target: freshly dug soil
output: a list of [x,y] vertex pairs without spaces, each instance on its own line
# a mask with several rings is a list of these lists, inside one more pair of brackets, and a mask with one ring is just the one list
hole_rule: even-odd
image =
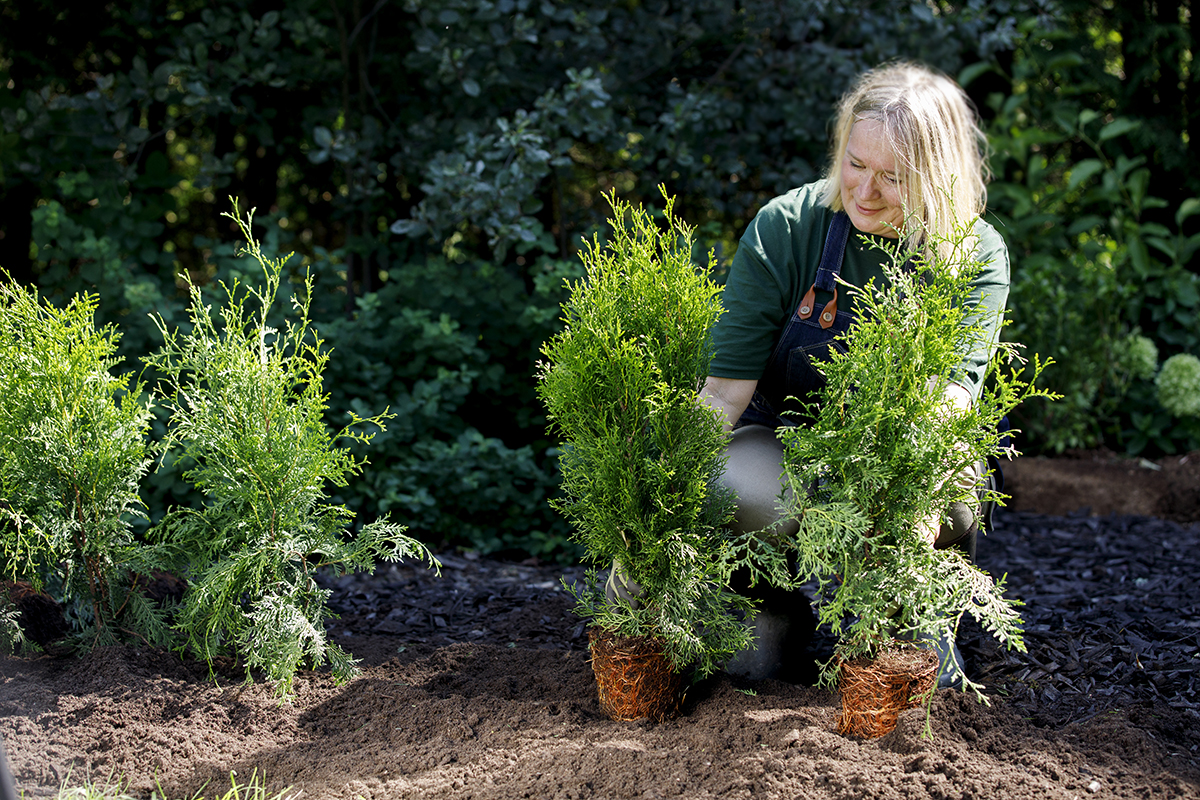
[[[802,798],[1200,798],[1200,524],[1200,453],[1144,467],[1097,453],[1071,459],[1017,461],[1006,470],[1013,499],[979,547],[979,562],[1025,602],[1027,653],[1003,650],[976,628],[967,627],[961,641],[969,673],[986,685],[990,705],[947,689],[934,696],[928,739],[924,709],[904,711],[894,732],[869,742],[836,734],[837,696],[824,690],[770,680],[750,683],[720,674],[689,689],[680,717],[662,723],[609,721],[600,711],[586,648],[587,635],[558,579],[579,580],[582,570],[445,554],[441,579],[417,565],[383,566],[374,576],[352,575],[336,580],[333,604],[342,616],[330,631],[363,662],[363,676],[339,687],[324,673],[300,673],[293,701],[281,705],[263,683],[247,684],[235,666],[222,664],[211,678],[206,667],[147,649],[104,648],[83,659],[49,655],[0,659],[0,731],[20,790],[33,797],[53,794],[59,784],[118,775],[136,794],[147,795],[157,786],[174,798],[228,788],[231,770],[243,781],[256,769],[276,789],[291,786],[307,798],[608,798],[641,797]],[[828,658],[833,640],[819,631],[807,657]]]
[[1200,520],[1200,452],[1168,457],[1155,462],[1142,459],[1121,457],[1107,450],[1070,452],[1060,458],[1019,458],[1005,465],[1006,491],[1013,499],[1007,504],[1010,509],[1031,511],[1048,515],[1065,515],[1078,512],[1094,516],[1117,515],[1145,515],[1185,523]]

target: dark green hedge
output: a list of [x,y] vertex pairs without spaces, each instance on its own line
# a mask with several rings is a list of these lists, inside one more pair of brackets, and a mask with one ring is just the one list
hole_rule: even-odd
[[[181,274],[209,283],[242,271],[226,220],[230,195],[258,210],[259,234],[269,252],[296,250],[295,269],[313,271],[319,292],[313,314],[335,352],[328,388],[334,409],[393,410],[399,417],[371,450],[372,465],[344,499],[367,517],[386,510],[428,541],[544,555],[561,552],[566,530],[545,503],[558,481],[532,378],[539,344],[555,329],[563,276],[577,274],[576,242],[602,224],[601,192],[611,188],[626,200],[654,202],[660,182],[680,200],[677,209],[726,264],[741,230],[765,200],[821,174],[831,107],[854,74],[891,57],[918,58],[961,77],[987,120],[997,148],[993,207],[1014,252],[1014,335],[1065,365],[1045,376],[1068,400],[1028,410],[1023,450],[1104,444],[1149,452],[1197,446],[1194,419],[1163,417],[1150,380],[1109,369],[1135,329],[1156,342],[1161,358],[1196,348],[1194,248],[1183,235],[1197,178],[1185,97],[1166,90],[1190,82],[1190,24],[1109,14],[1099,6],[1020,0],[998,2],[652,1],[416,0],[162,3],[76,4],[45,1],[0,6],[0,267],[62,301],[83,288],[101,294],[101,321],[120,323],[127,358],[157,347],[148,310],[182,324]],[[146,488],[153,516],[189,498],[168,470]],[[1143,96],[1149,82],[1163,90],[1154,104]]]

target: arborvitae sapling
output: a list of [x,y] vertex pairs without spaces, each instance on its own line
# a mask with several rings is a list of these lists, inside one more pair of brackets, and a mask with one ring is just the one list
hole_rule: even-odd
[[351,511],[327,501],[328,486],[341,487],[366,464],[335,443],[340,439],[368,443],[372,435],[357,429],[365,424],[384,428],[387,413],[364,419],[352,414],[352,424],[332,434],[323,423],[328,400],[322,386],[322,372],[331,355],[308,321],[311,283],[306,277],[291,300],[292,313],[281,331],[266,323],[277,296],[287,259],[267,260],[251,233],[252,215],[238,216],[236,204],[232,215],[248,242],[247,252],[262,266],[263,285],[221,284],[226,299],[217,319],[195,285],[191,285],[190,331],[174,331],[157,319],[166,344],[146,360],[162,377],[163,393],[171,413],[167,442],[196,464],[183,476],[205,495],[204,507],[173,509],[151,533],[174,548],[191,584],[175,622],[189,649],[210,663],[220,654],[232,652],[244,659],[246,668],[262,668],[286,696],[299,665],[331,663],[335,676],[343,680],[355,674],[354,660],[326,636],[324,624],[332,615],[324,605],[330,593],[316,582],[316,571],[325,567],[333,574],[374,567],[377,559],[394,560],[410,555],[434,561],[424,546],[403,534],[404,527],[381,519],[350,535]]
[[[828,682],[836,681],[836,661],[873,656],[893,642],[953,638],[964,615],[973,617],[1005,645],[1024,650],[1015,600],[1003,596],[1003,580],[996,582],[955,549],[935,551],[919,532],[923,521],[942,514],[954,502],[976,503],[973,489],[945,479],[992,456],[1005,456],[997,423],[1023,399],[1055,396],[1033,385],[1045,364],[1026,365],[1015,343],[988,341],[969,297],[972,279],[982,267],[973,257],[973,235],[959,229],[945,247],[927,246],[928,255],[906,266],[907,255],[899,245],[889,250],[888,286],[846,287],[855,294],[860,318],[845,337],[845,350],[832,349],[832,359],[823,366],[827,384],[805,413],[813,422],[784,430],[787,512],[800,521],[793,544],[800,580],[817,579],[819,619],[842,638],[822,677]],[[943,390],[959,369],[963,353],[986,352],[995,345],[988,386],[969,410],[953,410],[943,401]],[[964,676],[964,687],[980,690]]]
[[[544,345],[538,392],[546,405],[552,429],[561,436],[562,499],[555,506],[573,523],[575,539],[586,548],[588,559],[606,569],[615,560],[642,590],[637,609],[624,601],[607,601],[593,571],[587,587],[577,589],[578,613],[620,636],[661,635],[667,655],[678,669],[693,664],[705,675],[748,642],[749,633],[736,614],[749,608],[746,600],[727,591],[730,549],[725,526],[731,518],[731,500],[718,484],[726,437],[714,413],[697,399],[713,353],[710,328],[722,312],[718,286],[692,262],[693,230],[673,214],[673,201],[667,198],[664,227],[659,227],[648,210],[619,201],[610,194],[612,235],[605,243],[594,237],[580,253],[588,274],[572,285],[563,309],[564,329]],[[715,265],[710,252],[707,271]]]
[[[171,638],[164,610],[142,594],[149,575],[163,564],[156,550],[142,546],[131,531],[131,519],[144,515],[137,488],[150,463],[146,445],[151,411],[143,386],[129,375],[113,375],[119,333],[112,326],[96,328],[94,320],[98,297],[81,295],[60,309],[40,301],[36,292],[6,280],[0,282],[0,556],[5,577],[39,586],[48,575],[61,581],[61,593],[74,629],[72,641],[83,648],[125,640],[164,644]],[[15,641],[14,631],[1,637]]]

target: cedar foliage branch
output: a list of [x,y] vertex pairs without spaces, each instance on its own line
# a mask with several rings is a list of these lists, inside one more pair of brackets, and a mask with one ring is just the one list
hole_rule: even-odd
[[335,574],[374,567],[377,559],[394,561],[409,555],[437,564],[424,545],[404,535],[404,527],[381,519],[350,535],[351,511],[327,501],[327,485],[341,487],[367,463],[334,443],[342,439],[367,444],[374,434],[358,429],[367,424],[383,430],[388,412],[367,419],[353,414],[346,428],[331,434],[322,420],[328,404],[321,377],[330,353],[308,320],[312,281],[306,276],[291,302],[292,314],[280,331],[267,325],[289,255],[273,261],[265,257],[251,232],[252,212],[242,218],[235,204],[231,215],[248,242],[246,251],[263,268],[264,285],[221,284],[225,299],[217,320],[195,285],[191,285],[190,332],[171,331],[161,317],[155,319],[166,343],[144,361],[162,375],[162,393],[171,414],[166,443],[196,464],[183,476],[206,497],[203,508],[174,508],[151,533],[158,540],[175,548],[191,585],[175,621],[187,648],[209,663],[228,650],[243,658],[247,669],[262,668],[282,696],[290,694],[293,675],[303,662],[315,667],[328,662],[339,681],[357,673],[353,658],[325,636],[324,621],[333,616],[324,605],[330,593],[314,580],[321,567]]
[[[1016,343],[990,341],[980,325],[982,312],[969,301],[971,282],[984,266],[975,259],[974,235],[962,228],[943,241],[931,235],[927,255],[908,266],[900,245],[886,246],[888,286],[846,287],[855,294],[860,317],[823,368],[828,383],[805,409],[813,424],[784,429],[785,508],[800,524],[793,543],[799,582],[816,579],[819,620],[841,637],[834,654],[821,673],[826,686],[836,682],[838,661],[874,656],[894,642],[953,639],[962,619],[969,615],[1007,647],[1024,650],[1017,600],[1003,596],[1004,580],[994,581],[956,549],[935,551],[918,532],[921,522],[959,502],[976,505],[974,489],[945,479],[989,458],[1017,454],[998,431],[998,422],[1025,398],[1057,396],[1033,385],[1047,362],[1024,360]],[[968,411],[953,410],[942,398],[947,382],[955,378],[966,352],[987,356],[994,346],[986,389]],[[973,689],[982,701],[981,686],[964,677],[964,690]],[[985,499],[1002,502],[1003,497],[994,492]]]
[[561,435],[562,498],[553,505],[573,523],[575,540],[585,547],[587,559],[606,568],[615,561],[643,591],[637,604],[606,599],[593,569],[582,587],[574,587],[578,613],[621,636],[661,635],[668,658],[678,670],[694,663],[700,675],[714,671],[723,660],[747,644],[749,633],[735,613],[750,610],[747,601],[726,591],[731,558],[725,526],[731,517],[731,500],[716,482],[722,470],[725,436],[715,415],[697,399],[713,354],[710,329],[722,312],[719,290],[708,275],[715,263],[710,252],[706,271],[699,274],[692,260],[693,230],[673,214],[673,198],[666,199],[664,227],[657,225],[649,211],[620,201],[610,193],[612,235],[604,244],[595,236],[580,253],[587,275],[573,284],[563,307],[564,329],[543,345],[538,392],[547,408],[552,429]]
[[[96,327],[97,295],[77,295],[64,309],[41,302],[36,292],[4,278],[0,283],[0,556],[5,579],[28,581],[39,590],[48,575],[63,583],[52,588],[72,602],[67,610],[74,623],[73,645],[85,649],[131,639],[161,645],[169,641],[168,607],[151,603],[142,592],[151,573],[163,565],[162,552],[138,544],[130,528],[132,518],[144,515],[137,488],[150,463],[146,444],[151,403],[140,382],[128,375],[112,375],[120,335],[113,326]],[[12,607],[0,614],[1,639],[11,648],[22,642]]]

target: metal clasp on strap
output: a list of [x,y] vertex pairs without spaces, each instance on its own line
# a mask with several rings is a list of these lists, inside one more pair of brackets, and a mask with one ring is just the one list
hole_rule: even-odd
[[[818,322],[822,329],[827,329],[832,326],[837,314],[837,287],[833,286],[833,298],[824,306]],[[808,291],[802,300],[797,313],[800,319],[807,319],[811,317],[815,307],[815,295],[816,285],[814,284]]]
[[800,319],[808,319],[811,315],[814,309],[815,303],[815,283],[808,291],[802,300],[797,313]]
[[833,296],[831,301],[825,305],[818,321],[821,329],[828,329],[835,323],[837,312],[837,288],[836,281],[841,269],[850,228],[849,216],[843,211],[835,214],[827,233],[818,268],[816,280],[803,298],[797,312],[800,319],[809,319],[815,309],[815,292],[818,287],[825,291],[831,291]]

